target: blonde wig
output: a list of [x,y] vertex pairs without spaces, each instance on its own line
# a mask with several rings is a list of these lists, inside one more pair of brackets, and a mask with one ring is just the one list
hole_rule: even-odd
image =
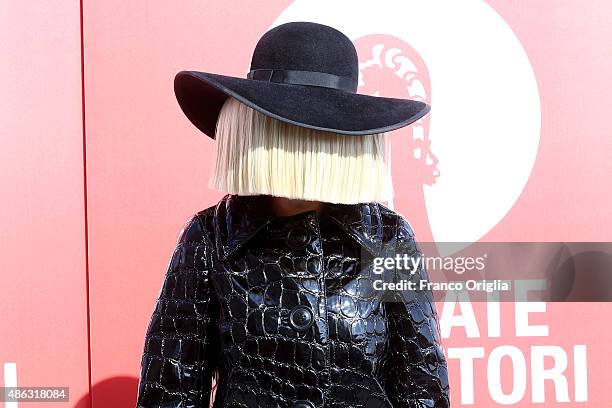
[[347,204],[390,201],[394,195],[385,133],[369,135],[347,135],[311,129],[283,122],[263,114],[229,96],[223,105],[216,126],[216,159],[209,184],[211,188],[239,195],[255,195],[262,194],[297,199]]

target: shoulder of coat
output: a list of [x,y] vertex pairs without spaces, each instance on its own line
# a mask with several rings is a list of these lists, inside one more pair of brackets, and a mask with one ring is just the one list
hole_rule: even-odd
[[214,222],[215,210],[218,204],[218,203],[200,210],[194,213],[191,217],[191,222],[197,223],[201,231],[202,235],[207,237],[210,242],[214,242]]
[[379,203],[378,206],[380,210],[381,219],[384,226],[388,229],[392,231],[394,236],[403,239],[409,239],[414,237],[414,231],[410,223],[405,216],[391,209],[384,205]]

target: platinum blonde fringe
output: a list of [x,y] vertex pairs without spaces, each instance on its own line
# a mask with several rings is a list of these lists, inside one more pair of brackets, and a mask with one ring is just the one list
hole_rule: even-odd
[[367,202],[384,202],[392,200],[394,194],[385,133],[354,136],[316,130],[286,123],[267,116],[229,96],[221,109],[216,128],[216,159],[209,184],[211,188],[237,195],[256,195],[260,194],[297,199],[335,203],[351,204]]

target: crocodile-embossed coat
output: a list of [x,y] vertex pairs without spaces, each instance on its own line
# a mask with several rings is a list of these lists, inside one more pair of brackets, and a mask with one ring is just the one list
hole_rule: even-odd
[[[137,398],[137,407],[207,407],[214,396],[214,407],[277,407],[281,408],[336,407],[449,407],[449,396],[446,360],[440,343],[437,315],[430,291],[394,291],[391,297],[373,289],[372,259],[390,249],[411,254],[420,251],[411,228],[404,218],[381,204],[325,204],[322,212],[310,211],[290,216],[275,216],[267,203],[268,196],[241,196],[228,194],[215,205],[194,214],[186,223],[178,238],[146,333]],[[428,280],[427,270],[420,268],[414,276]],[[211,376],[216,378],[216,391],[211,390]]]

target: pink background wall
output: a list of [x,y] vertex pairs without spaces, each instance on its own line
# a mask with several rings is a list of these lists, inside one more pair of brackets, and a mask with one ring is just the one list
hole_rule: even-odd
[[[80,20],[78,2],[56,1],[52,5],[44,1],[18,2],[3,0],[0,4],[0,123],[0,186],[2,205],[0,213],[0,240],[2,291],[0,310],[2,329],[0,338],[1,386],[70,386],[71,401],[89,392],[88,366],[89,358],[83,158]],[[48,403],[47,407],[66,406],[66,403]]]
[[[189,68],[244,77],[255,42],[293,2],[287,0],[267,1],[252,9],[237,1],[127,2],[82,0],[82,27],[78,2],[0,2],[0,45],[4,63],[0,65],[0,134],[2,138],[0,186],[4,201],[0,215],[4,286],[0,309],[4,329],[0,341],[0,360],[5,364],[4,383],[10,386],[12,363],[16,363],[16,386],[70,386],[70,406],[89,407],[89,386],[94,407],[133,407],[145,330],[180,228],[189,215],[214,203],[222,194],[206,189],[214,144],[186,121],[174,99],[171,82],[176,71]],[[522,193],[504,217],[481,239],[486,240],[610,240],[612,198],[609,187],[612,117],[612,63],[606,54],[611,36],[612,7],[606,2],[507,2],[490,0],[486,3],[509,25],[526,52],[536,77],[541,107],[541,133],[535,164]],[[588,345],[588,406],[609,406],[612,400],[606,389],[610,361],[600,323],[612,317],[610,304],[549,304],[546,314],[534,316],[550,325],[549,337],[520,339],[514,335],[512,309],[504,310],[502,338],[467,338],[460,328],[444,341],[445,348],[485,347],[486,354],[499,345],[516,345],[529,360],[530,345],[559,345],[569,353],[575,343]],[[412,200],[415,189],[396,180],[396,209],[413,222],[419,237],[431,235],[422,197]],[[486,389],[486,359],[475,364],[476,406],[492,406]],[[449,358],[453,402],[458,407],[461,396],[458,360]],[[513,386],[506,360],[502,376],[507,392]],[[433,96],[432,133],[435,109],[435,67],[431,67]],[[510,406],[531,406],[529,385],[524,401]],[[547,386],[547,406],[555,406],[551,386]],[[408,172],[396,159],[394,173]],[[476,306],[479,323],[486,324],[486,318]],[[81,27],[84,40],[81,55]]]

